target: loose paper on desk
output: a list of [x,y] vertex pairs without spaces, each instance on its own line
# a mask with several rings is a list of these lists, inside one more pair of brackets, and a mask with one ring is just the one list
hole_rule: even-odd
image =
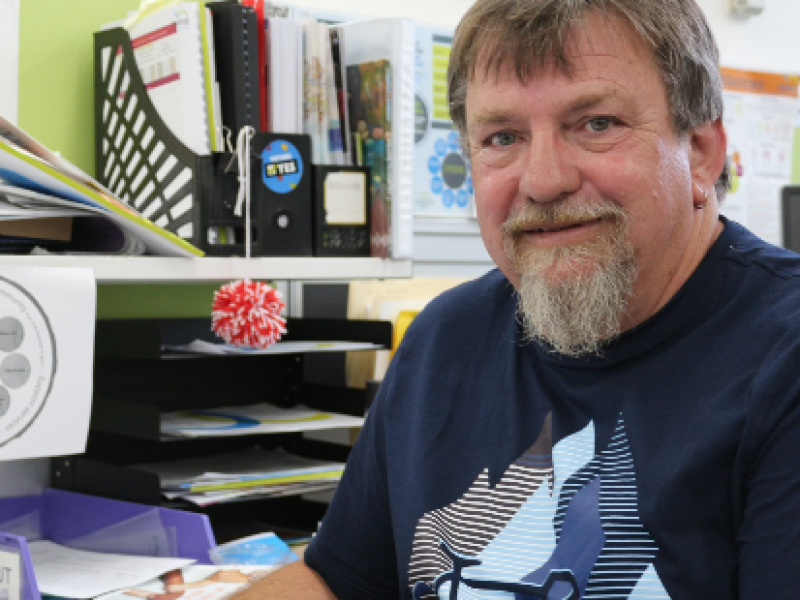
[[81,453],[85,450],[91,410],[96,289],[92,270],[87,268],[17,268],[7,267],[0,273],[0,460],[7,460]]
[[99,553],[76,550],[45,540],[41,540],[28,543],[29,550],[40,593],[68,598],[91,598],[117,590],[138,585],[151,580],[166,572],[183,567],[196,561],[192,559],[155,557]]
[[133,589],[123,589],[96,600],[132,600],[136,598],[146,598],[154,600],[172,598],[183,600],[226,600],[243,587],[273,571],[276,567],[269,565],[207,565],[193,565],[168,573],[157,579],[138,585]]

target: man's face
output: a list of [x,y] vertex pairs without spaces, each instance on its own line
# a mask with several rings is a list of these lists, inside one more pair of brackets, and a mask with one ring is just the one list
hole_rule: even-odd
[[510,68],[485,77],[479,64],[466,96],[467,131],[478,216],[484,242],[493,259],[519,291],[525,276],[547,286],[578,284],[605,270],[613,271],[622,289],[615,292],[622,331],[649,317],[674,292],[675,280],[697,254],[697,212],[693,206],[691,162],[692,135],[679,136],[673,131],[665,87],[649,52],[627,23],[588,14],[581,29],[576,29],[569,55],[575,70],[570,77],[553,68],[545,68],[522,83]]

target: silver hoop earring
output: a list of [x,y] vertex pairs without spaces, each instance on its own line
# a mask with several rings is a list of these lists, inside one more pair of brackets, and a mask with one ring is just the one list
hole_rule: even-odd
[[700,184],[695,183],[698,189],[703,195],[703,201],[700,203],[694,203],[694,208],[697,210],[701,210],[706,206],[708,199],[708,191],[699,185]]

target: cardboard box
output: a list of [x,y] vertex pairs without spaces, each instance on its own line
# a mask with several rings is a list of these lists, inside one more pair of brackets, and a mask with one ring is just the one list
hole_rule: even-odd
[[57,241],[70,241],[72,233],[73,217],[52,217],[50,218],[26,219],[0,221],[0,236],[27,238]]

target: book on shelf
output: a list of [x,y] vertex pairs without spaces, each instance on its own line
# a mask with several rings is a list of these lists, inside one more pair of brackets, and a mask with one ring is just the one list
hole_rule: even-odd
[[345,65],[343,61],[344,36],[343,29],[339,26],[332,25],[330,28],[331,50],[337,106],[339,115],[340,136],[345,165],[353,165],[350,149],[350,129],[348,105],[347,101],[346,74]]
[[301,23],[293,19],[278,17],[265,18],[265,26],[267,30],[267,49],[270,59],[268,66],[268,87],[271,131],[282,133],[303,133],[303,29]]
[[385,257],[389,255],[390,241],[390,220],[392,199],[390,182],[391,170],[391,135],[392,131],[391,110],[391,66],[388,60],[378,60],[347,66],[347,87],[349,95],[349,104],[350,128],[358,135],[354,142],[360,145],[363,166],[370,167],[370,190],[371,240],[372,256]]
[[304,132],[310,135],[312,139],[313,163],[318,164],[329,164],[338,165],[345,164],[342,140],[342,133],[336,88],[330,29],[328,25],[313,18],[303,20],[304,38]]
[[[361,138],[362,164],[368,166],[374,161],[379,173],[373,173],[373,182],[381,181],[373,201],[376,210],[372,211],[374,239],[373,255],[395,258],[411,257],[413,247],[413,204],[414,172],[413,167],[414,121],[414,59],[415,29],[413,21],[403,18],[381,18],[340,24],[344,42],[343,52],[347,73],[347,90],[351,101],[349,105],[351,131]],[[358,91],[359,77],[363,85],[365,75],[374,89],[370,98],[370,92]],[[371,126],[368,114],[383,114],[383,121],[378,120]],[[351,87],[352,73],[357,76]],[[361,73],[354,71],[357,66]]]
[[31,223],[38,219],[71,219],[69,231],[60,226],[60,238],[15,236],[0,238],[0,252],[12,253],[51,252],[101,254],[147,254],[184,257],[202,256],[203,252],[174,234],[154,224],[103,186],[63,158],[45,147],[29,135],[0,116],[0,223],[14,221]]
[[262,78],[260,74],[258,15],[255,10],[237,3],[219,2],[210,2],[208,6],[212,16],[214,36],[214,52],[216,60],[225,67],[218,70],[218,80],[220,93],[222,121],[224,126],[230,130],[234,140],[243,127],[250,126],[258,131],[262,120],[261,86]]
[[269,106],[268,81],[268,69],[269,53],[267,33],[265,18],[265,11],[264,0],[242,0],[242,5],[254,10],[256,18],[258,49],[258,76],[260,131],[270,131]]

